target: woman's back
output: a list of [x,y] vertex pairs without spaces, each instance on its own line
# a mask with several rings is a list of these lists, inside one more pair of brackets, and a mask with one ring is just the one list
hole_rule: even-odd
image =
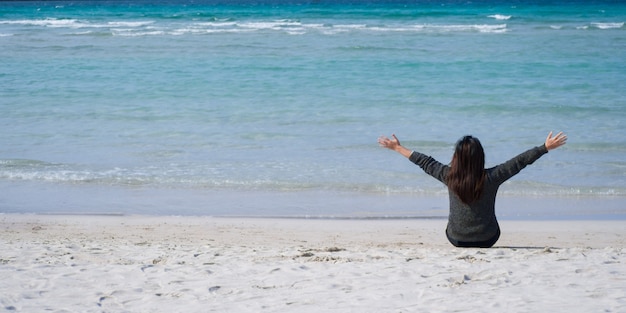
[[481,169],[481,175],[474,175],[474,182],[480,179],[480,188],[477,196],[469,201],[462,200],[458,193],[451,185],[449,180],[450,174],[453,170],[452,166],[458,166],[457,160],[459,151],[458,146],[462,144],[467,136],[457,143],[457,147],[451,166],[442,164],[433,158],[419,152],[409,150],[401,146],[396,137],[392,140],[385,138],[378,139],[381,146],[397,151],[422,168],[425,172],[448,186],[449,194],[450,209],[446,234],[449,240],[453,245],[461,247],[491,247],[499,239],[500,231],[495,212],[495,202],[498,189],[501,184],[535,161],[550,150],[565,144],[566,136],[560,133],[553,137],[551,132],[543,145],[534,147],[495,167],[487,169]]

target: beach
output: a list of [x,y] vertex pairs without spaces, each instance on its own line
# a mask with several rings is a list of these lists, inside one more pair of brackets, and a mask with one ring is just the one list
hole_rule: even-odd
[[[625,226],[626,222],[626,61],[626,3],[618,1],[511,1],[305,0],[0,1],[0,203],[0,312],[626,312]],[[495,167],[542,143],[550,131],[567,133],[568,144],[543,156],[500,187],[496,209],[503,235],[492,249],[458,249],[447,242],[445,231],[449,207],[448,188],[414,164],[378,145],[379,136],[397,135],[404,146],[447,164],[452,158],[456,141],[468,134],[480,139],[485,149],[485,168]]]
[[502,237],[493,249],[460,249],[448,244],[444,234],[446,219],[314,219],[236,218],[118,215],[55,215],[1,214],[0,219],[0,303],[2,310],[13,312],[342,312],[622,312],[626,311],[626,274],[624,246],[626,242],[626,229],[623,221],[578,220],[574,221],[501,221]]

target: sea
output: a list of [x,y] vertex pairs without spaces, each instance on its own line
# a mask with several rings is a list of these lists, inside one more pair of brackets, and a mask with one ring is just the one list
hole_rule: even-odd
[[404,146],[449,163],[457,140],[466,134],[478,137],[485,148],[487,167],[495,166],[528,149],[542,144],[550,131],[567,133],[568,143],[538,160],[500,187],[496,209],[500,219],[626,219],[626,5],[625,1],[295,0],[144,0],[92,1],[0,1],[0,214],[16,213],[33,214],[156,215],[372,219],[399,218],[447,218],[448,204],[447,188],[400,155],[378,146],[377,137],[396,135]]

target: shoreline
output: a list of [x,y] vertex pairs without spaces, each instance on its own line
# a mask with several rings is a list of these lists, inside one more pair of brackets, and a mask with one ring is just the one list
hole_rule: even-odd
[[[400,221],[405,220],[442,220],[447,221],[448,217],[447,215],[335,215],[331,214],[325,215],[220,215],[194,214],[142,214],[118,212],[87,212],[51,211],[49,212],[0,212],[0,216],[54,216],[99,217],[160,218],[205,218],[228,219],[273,220],[299,220],[356,221],[392,221],[396,220]],[[564,215],[566,214],[543,215],[539,216],[518,214],[516,215],[503,215],[497,216],[499,222],[516,221],[524,222],[569,221],[617,221],[626,221],[626,213],[618,212],[608,213],[589,214],[585,213]]]
[[[293,242],[299,237],[303,242],[317,239],[321,242],[332,237],[334,241],[343,238],[348,241],[363,244],[390,243],[396,241],[406,244],[418,241],[422,245],[444,248],[455,248],[447,242],[444,232],[447,222],[446,218],[391,218],[375,219],[329,218],[223,217],[199,216],[100,215],[96,214],[79,215],[57,214],[0,214],[0,224],[3,228],[0,233],[37,237],[45,233],[55,236],[88,236],[98,232],[104,234],[127,233],[134,236],[142,236],[142,230],[151,230],[146,234],[153,237],[153,241],[172,240],[166,235],[180,232],[194,236],[183,239],[194,241],[209,237],[229,240],[230,236],[241,238],[251,234],[260,233],[266,234],[264,238],[280,237],[288,233]],[[518,246],[530,246],[563,248],[580,247],[591,248],[614,247],[620,248],[626,246],[626,228],[623,220],[499,220],[502,234],[494,249]],[[381,237],[371,236],[372,233],[381,234]],[[10,235],[19,240],[21,236]],[[273,244],[265,241],[261,244]]]
[[[435,217],[446,218],[448,214],[448,194],[433,195],[427,194],[371,194],[367,193],[313,190],[292,192],[288,191],[205,190],[187,189],[137,188],[138,189],[116,187],[33,184],[12,184],[0,182],[0,186],[7,187],[7,192],[0,200],[3,204],[3,214],[66,214],[143,215],[219,216],[321,218],[414,218]],[[626,196],[579,196],[575,197],[547,196],[512,196],[504,194],[497,197],[496,213],[499,220],[608,219],[626,220]],[[38,197],[31,196],[35,190]]]

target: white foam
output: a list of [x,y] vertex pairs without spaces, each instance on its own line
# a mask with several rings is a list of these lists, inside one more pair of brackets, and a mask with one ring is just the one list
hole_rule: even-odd
[[121,21],[109,22],[105,24],[99,24],[91,23],[75,19],[59,19],[47,18],[49,19],[33,20],[20,20],[0,21],[0,24],[31,26],[38,26],[54,28],[106,28],[129,27],[137,28],[153,24],[155,21]]
[[343,24],[337,25],[315,24],[309,24],[305,25],[305,28],[309,28],[320,32],[325,35],[335,35],[341,33],[345,33],[350,32],[356,30],[366,29],[368,25],[362,24]]
[[70,34],[72,35],[88,35],[93,33],[93,31],[80,31],[82,32],[76,32]]
[[306,28],[317,29],[327,28],[328,26],[324,24],[318,24],[312,23],[314,24],[303,24],[302,26]]
[[139,21],[133,22],[121,21],[117,21],[115,22],[108,22],[108,26],[115,27],[140,27],[150,25],[154,23],[154,21]]
[[497,20],[508,20],[513,16],[507,15],[496,14],[494,15],[490,15],[487,17],[493,18]]
[[624,26],[624,22],[620,22],[622,23],[591,23],[592,26],[599,29],[618,29],[623,27]]
[[279,21],[272,21],[264,22],[262,21],[258,22],[254,22],[238,23],[237,26],[244,28],[248,28],[261,30],[270,29],[280,29],[286,27],[301,26],[301,23],[284,20]]
[[[116,29],[112,31],[112,34],[116,36],[134,37],[145,36],[152,36],[163,35],[168,34],[166,32],[158,30],[152,31],[136,31],[132,29]],[[171,34],[174,34],[172,33],[168,33]]]
[[392,27],[374,27],[366,28],[369,30],[383,32],[467,32],[476,31],[486,33],[498,33],[507,31],[507,24],[491,25],[447,25],[425,24],[419,24],[421,25],[416,25]]
[[424,25],[424,30],[432,30],[444,32],[460,32],[477,31],[483,33],[499,33],[507,31],[507,24],[489,25],[485,24],[481,25],[475,25]]
[[344,25],[338,25],[334,26],[334,28],[345,29],[363,29],[367,27],[367,25],[363,24],[346,24]]
[[0,21],[0,24],[18,25],[33,26],[56,27],[79,27],[85,24],[79,23],[78,20],[72,19],[42,19],[40,20],[20,20]]
[[195,28],[183,28],[174,30],[167,33],[173,35],[197,34],[214,34],[235,33],[248,33],[256,31],[256,29],[251,29],[229,28],[208,28],[210,29]]
[[227,21],[205,22],[195,23],[189,27],[177,29],[171,32],[171,34],[181,34],[224,33],[238,33],[273,30],[274,31],[283,31],[291,35],[298,35],[305,34],[308,29],[314,29],[322,27],[324,26],[321,24],[314,24],[304,25],[300,22],[289,20],[276,20],[272,21],[262,21],[240,22]]
[[199,22],[201,23],[197,23],[193,24],[196,26],[200,26],[205,27],[205,26],[210,27],[232,27],[237,25],[237,23],[235,22]]
[[[89,23],[74,19],[44,19],[40,20],[24,20],[0,21],[0,24],[10,24],[40,26],[46,27],[79,29],[80,28],[109,28],[114,35],[123,36],[145,36],[168,35],[227,33],[236,33],[262,31],[273,31],[284,32],[290,35],[301,35],[311,31],[315,31],[330,35],[360,31],[385,32],[464,32],[501,33],[507,31],[507,24],[490,25],[486,24],[482,25],[438,25],[434,24],[406,25],[401,24],[395,25],[369,26],[365,24],[344,24],[332,25],[316,23],[304,24],[298,21],[290,20],[252,21],[237,22],[228,20],[192,23],[179,28],[173,28],[169,25],[155,25],[155,21],[114,21],[102,24]],[[597,27],[609,27],[612,25],[601,25]]]

